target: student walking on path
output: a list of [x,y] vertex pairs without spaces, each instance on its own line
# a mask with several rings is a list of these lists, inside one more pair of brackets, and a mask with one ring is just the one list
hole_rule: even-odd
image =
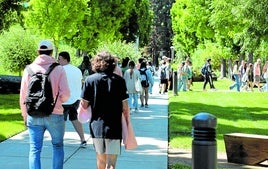
[[[70,93],[66,76],[66,74],[63,67],[59,65],[55,67],[49,75],[49,77],[51,84],[53,95],[56,101],[55,106],[53,110],[49,116],[39,117],[38,115],[37,117],[28,115],[27,110],[25,103],[26,98],[28,90],[27,89],[29,84],[30,76],[26,67],[22,77],[20,95],[20,105],[24,122],[28,129],[29,133],[29,141],[30,145],[29,156],[29,169],[41,169],[41,153],[43,144],[44,134],[46,130],[50,133],[52,146],[53,146],[52,169],[63,169],[64,156],[63,139],[65,131],[65,125],[63,111],[62,103],[68,100]],[[28,67],[35,73],[39,72],[44,73],[47,71],[50,65],[57,61],[52,57],[53,49],[53,45],[50,41],[44,40],[40,42],[38,48],[38,52],[39,56]],[[17,167],[20,168],[20,166]]]
[[83,78],[82,73],[79,68],[76,67],[70,64],[71,59],[69,53],[65,51],[59,53],[59,56],[58,61],[63,67],[66,73],[68,83],[70,91],[70,97],[67,101],[63,103],[64,111],[64,119],[66,122],[68,117],[79,136],[81,141],[80,147],[85,147],[86,143],[85,139],[84,132],[82,125],[77,119],[77,110],[80,100],[81,91],[82,85],[82,80]]
[[130,110],[135,110],[136,113],[138,110],[138,95],[141,90],[140,78],[140,74],[138,70],[135,67],[135,62],[133,61],[129,61],[128,66],[129,69],[126,70],[124,74],[124,78],[125,80],[128,93],[129,96],[128,103],[130,107]]
[[147,66],[146,67],[146,62],[142,62],[140,66],[140,70],[139,68],[140,73],[140,77],[142,89],[140,95],[141,107],[142,109],[145,105],[145,108],[148,108],[149,92],[149,88],[150,84],[152,87],[154,82],[153,80],[151,71],[146,68]]
[[[80,106],[84,109],[87,109],[90,105],[92,110],[92,115],[91,119],[89,123],[90,133],[92,137],[93,141],[94,148],[96,152],[97,168],[100,169],[115,169],[118,155],[121,153],[122,127],[122,115],[124,115],[127,120],[127,124],[131,123],[130,122],[130,110],[128,104],[128,96],[125,81],[122,77],[114,73],[113,73],[116,65],[116,61],[114,57],[112,57],[110,53],[104,51],[97,54],[94,59],[92,64],[93,68],[96,73],[86,78],[85,82],[83,86],[81,97],[82,97]],[[90,169],[95,167],[89,167]]]

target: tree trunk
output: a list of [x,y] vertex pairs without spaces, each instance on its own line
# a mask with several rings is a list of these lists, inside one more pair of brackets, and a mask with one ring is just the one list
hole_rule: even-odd
[[231,59],[228,59],[228,74],[230,79],[232,79],[232,63]]
[[253,52],[250,52],[248,55],[248,63],[250,63],[254,64],[253,57]]
[[221,74],[220,78],[222,78],[226,77],[227,72],[226,71],[226,59],[222,59],[221,64]]

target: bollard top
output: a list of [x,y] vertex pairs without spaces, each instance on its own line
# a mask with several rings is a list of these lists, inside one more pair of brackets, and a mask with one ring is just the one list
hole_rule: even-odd
[[217,120],[215,116],[211,114],[205,112],[201,112],[197,114],[192,118],[192,127],[195,128],[216,128],[217,124]]

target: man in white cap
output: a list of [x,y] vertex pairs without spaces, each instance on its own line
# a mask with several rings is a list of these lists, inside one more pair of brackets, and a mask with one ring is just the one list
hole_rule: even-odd
[[64,134],[65,130],[65,123],[64,119],[62,103],[68,100],[70,93],[66,76],[66,74],[63,67],[59,65],[54,68],[49,75],[49,77],[52,89],[52,93],[55,103],[54,108],[50,115],[42,117],[33,116],[28,114],[25,102],[27,97],[30,74],[40,72],[45,73],[52,64],[56,62],[55,58],[52,57],[53,49],[53,43],[47,40],[44,40],[39,43],[37,51],[39,56],[25,69],[22,77],[20,95],[20,104],[21,110],[25,125],[27,126],[29,133],[29,141],[30,145],[29,156],[29,169],[41,169],[41,160],[40,160],[43,142],[44,134],[47,129],[51,137],[51,142],[53,147],[52,164],[52,169],[63,169],[64,156],[63,141]]

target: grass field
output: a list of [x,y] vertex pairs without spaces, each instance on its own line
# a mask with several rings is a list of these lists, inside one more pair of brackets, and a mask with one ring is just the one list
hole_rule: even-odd
[[268,127],[267,118],[268,120],[268,110],[267,105],[268,93],[264,92],[259,92],[255,87],[255,92],[243,92],[229,91],[228,86],[233,83],[229,80],[219,80],[214,83],[218,90],[214,91],[210,91],[202,92],[202,82],[194,83],[193,91],[187,92],[180,92],[178,96],[174,96],[169,92],[169,145],[174,148],[191,149],[192,135],[191,133],[192,129],[192,118],[197,114],[201,112],[205,112],[209,113],[217,118],[217,126],[216,130],[217,134],[216,136],[218,147],[218,151],[225,152],[225,148],[223,139],[223,135],[226,133],[238,132],[265,135],[267,135]]
[[19,103],[19,95],[17,94],[0,94],[0,142],[24,130],[25,130],[25,125],[24,127],[23,119],[20,112]]

